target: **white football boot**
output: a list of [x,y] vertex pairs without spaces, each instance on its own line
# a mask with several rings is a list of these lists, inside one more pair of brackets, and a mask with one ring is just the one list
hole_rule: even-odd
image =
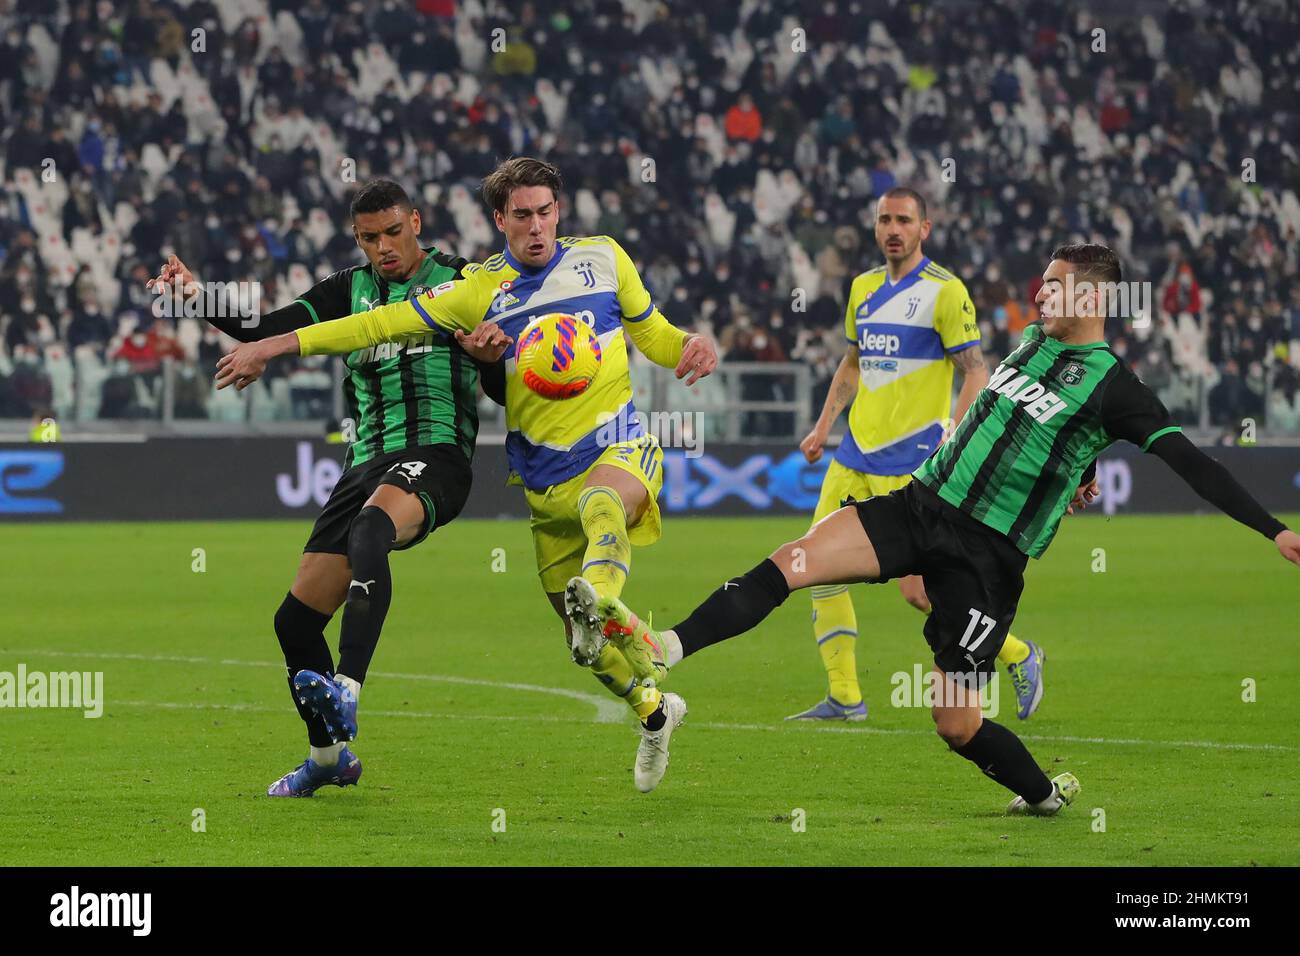
[[1082,788],[1078,780],[1072,773],[1066,772],[1052,778],[1053,794],[1040,804],[1030,804],[1021,797],[1017,795],[1007,807],[1007,813],[1013,815],[1025,815],[1054,816],[1064,807],[1071,804]]
[[684,720],[687,714],[687,705],[682,697],[673,693],[663,693],[663,706],[665,723],[659,731],[650,731],[642,725],[635,766],[635,782],[638,790],[643,793],[649,793],[657,787],[666,772],[669,760],[669,743],[673,732]]

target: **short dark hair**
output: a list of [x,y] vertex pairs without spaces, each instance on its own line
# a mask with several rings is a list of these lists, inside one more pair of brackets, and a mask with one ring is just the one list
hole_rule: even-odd
[[928,218],[927,205],[925,198],[917,190],[904,186],[896,186],[886,190],[879,199],[894,198],[910,198],[914,200],[917,206],[920,220],[924,221]]
[[409,211],[413,208],[411,200],[404,188],[394,181],[383,179],[375,179],[364,184],[353,197],[350,206],[350,217],[354,219],[357,214],[378,212],[398,205],[405,211]]
[[1078,267],[1076,271],[1084,280],[1117,283],[1122,280],[1122,269],[1118,256],[1110,247],[1097,243],[1076,243],[1059,245],[1052,253],[1051,260],[1062,260]]
[[482,180],[481,188],[485,201],[491,209],[504,213],[513,190],[522,187],[548,187],[558,200],[562,186],[562,179],[557,166],[541,160],[529,157],[513,157],[502,162],[487,176]]

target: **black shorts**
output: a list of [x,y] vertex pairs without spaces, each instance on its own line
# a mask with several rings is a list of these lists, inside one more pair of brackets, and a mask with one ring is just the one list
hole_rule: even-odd
[[992,673],[997,655],[1008,634],[1023,588],[1023,572],[1028,559],[1007,537],[973,519],[946,502],[915,479],[902,489],[853,504],[879,559],[882,581],[913,574],[922,574],[926,593],[933,609],[924,626],[924,635],[934,654],[935,665],[949,674]]
[[422,502],[425,515],[424,526],[414,539],[396,550],[408,549],[420,543],[430,532],[454,519],[463,508],[471,486],[471,465],[459,447],[451,444],[436,444],[405,449],[376,457],[350,468],[339,478],[313,528],[303,552],[346,554],[351,523],[380,484],[388,484],[417,495]]

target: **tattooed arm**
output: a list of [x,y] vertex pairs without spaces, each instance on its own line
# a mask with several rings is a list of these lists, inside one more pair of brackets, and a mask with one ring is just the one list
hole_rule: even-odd
[[859,347],[855,344],[849,344],[832,380],[821,414],[813,428],[800,444],[800,449],[809,463],[814,463],[820,459],[831,428],[838,417],[851,402],[857,391],[859,368]]
[[981,346],[977,343],[948,355],[962,377],[961,387],[956,400],[953,418],[953,428],[961,421],[980,390],[988,383],[989,374]]

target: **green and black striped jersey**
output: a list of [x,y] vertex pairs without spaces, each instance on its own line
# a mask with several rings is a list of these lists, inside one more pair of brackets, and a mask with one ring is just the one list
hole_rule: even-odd
[[1037,324],[1026,328],[1020,345],[993,373],[948,441],[913,473],[916,479],[967,515],[1010,538],[1019,550],[1035,559],[1046,551],[1089,463],[1116,440],[1127,440],[1146,450],[1160,435],[1179,430],[1158,398],[1104,342],[1069,346],[1047,336]]
[[[348,374],[344,387],[349,416],[355,424],[355,440],[350,443],[345,467],[352,467],[377,456],[410,447],[443,443],[456,444],[472,460],[478,428],[477,400],[478,368],[448,333],[430,330],[425,334],[352,352],[345,358]],[[331,274],[294,301],[308,310],[313,322],[328,321],[412,298],[445,282],[458,279],[465,260],[430,250],[412,278],[400,283],[388,282],[368,265],[347,268]]]

